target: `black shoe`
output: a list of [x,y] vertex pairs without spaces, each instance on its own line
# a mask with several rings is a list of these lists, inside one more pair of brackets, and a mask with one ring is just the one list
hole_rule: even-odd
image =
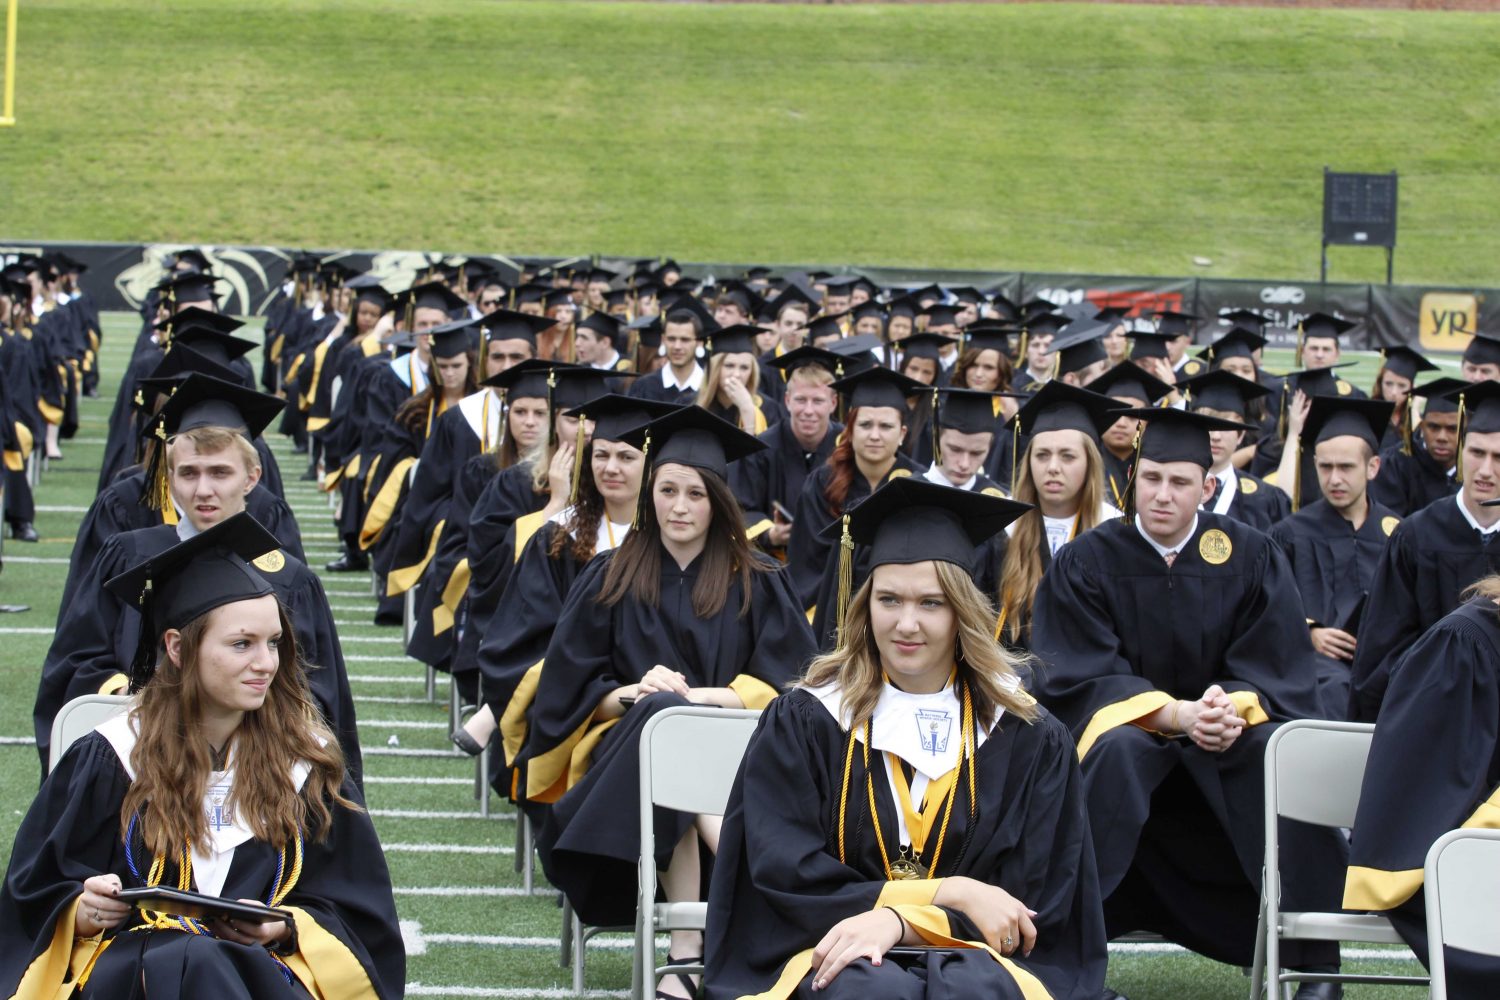
[[1294,995],[1294,1000],[1342,1000],[1343,994],[1342,984],[1335,982],[1320,982],[1318,983],[1304,983],[1299,987]]
[[1101,995],[1101,1000],[1129,1000],[1125,995],[1106,987]]
[[11,538],[17,541],[31,543],[39,542],[39,536],[31,522],[20,521],[11,523]]
[[359,572],[366,571],[369,565],[368,558],[362,556],[356,557],[346,552],[336,560],[325,564],[325,571],[338,573],[347,572]]
[[300,481],[317,481],[318,475],[315,469],[307,469],[299,478]]
[[377,612],[374,617],[374,624],[377,626],[400,626],[404,624],[403,614],[400,612],[385,613]]
[[308,451],[308,446],[306,442],[298,443],[294,442],[292,449],[292,454],[306,454]]

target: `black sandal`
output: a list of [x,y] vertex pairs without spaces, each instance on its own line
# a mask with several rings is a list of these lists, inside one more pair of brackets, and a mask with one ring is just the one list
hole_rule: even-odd
[[[676,979],[687,992],[688,997],[697,997],[699,989],[698,985],[693,983],[690,973],[677,972],[667,974]],[[669,954],[667,958],[667,965],[692,964],[703,965],[703,956],[692,956],[674,957]],[[656,1000],[683,1000],[658,989],[654,992]]]
[[478,742],[463,728],[459,728],[450,735],[451,742],[467,755],[473,757],[480,755],[485,747]]

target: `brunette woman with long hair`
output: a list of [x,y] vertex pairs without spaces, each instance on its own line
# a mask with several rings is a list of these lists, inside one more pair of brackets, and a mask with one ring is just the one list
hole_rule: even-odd
[[[112,592],[141,610],[144,643],[131,668],[133,696],[125,711],[81,738],[61,757],[23,822],[0,898],[0,988],[6,996],[140,997],[402,996],[405,965],[388,872],[377,836],[309,690],[286,611],[252,561],[280,546],[249,514],[240,513],[108,581]],[[165,899],[163,888],[202,894],[196,904]],[[288,919],[260,919],[265,906],[287,912]],[[148,893],[136,909],[129,894]]]
[[833,383],[848,408],[844,430],[827,462],[807,477],[796,505],[787,562],[795,592],[804,609],[813,609],[819,586],[829,560],[836,557],[836,536],[827,536],[824,530],[890,479],[922,474],[923,469],[900,450],[908,432],[908,399],[925,387],[911,379],[877,366]]
[[724,818],[707,919],[706,997],[716,1000],[745,996],[852,998],[862,1000],[932,996],[1093,1000],[1101,996],[1107,959],[1104,922],[1076,752],[1066,728],[1035,704],[1022,687],[1023,658],[993,641],[994,608],[971,579],[973,553],[1025,507],[1004,499],[909,479],[886,484],[849,517],[850,534],[873,571],[848,603],[837,648],[813,661],[798,686],[769,705],[748,749]]
[[1101,434],[1115,422],[1112,411],[1121,407],[1115,400],[1053,380],[1022,406],[1015,418],[1028,440],[1020,458],[1014,498],[1033,507],[1010,525],[998,599],[999,613],[994,633],[1003,643],[1023,649],[1028,643],[1032,608],[1038,586],[1057,551],[1070,540],[1107,520],[1121,516],[1121,511],[1106,500],[1104,466],[1099,443]]
[[[574,583],[551,638],[536,690],[527,742],[518,759],[526,774],[526,795],[531,801],[553,803],[538,846],[548,879],[564,891],[581,919],[596,926],[628,923],[634,918],[636,873],[640,849],[637,823],[620,821],[637,810],[640,735],[645,722],[658,711],[685,703],[761,709],[794,677],[814,652],[811,633],[779,564],[754,550],[746,536],[738,504],[725,481],[728,463],[765,445],[698,407],[688,406],[622,436],[653,463],[636,514],[637,525],[617,548],[594,559]],[[711,851],[717,843],[717,820],[668,811],[657,815],[658,857],[666,897],[674,902],[700,899],[700,842]],[[670,954],[680,962],[702,953],[698,934],[674,931]],[[668,996],[689,997],[693,985],[674,978],[662,986]]]
[[1418,376],[1423,372],[1438,370],[1438,366],[1413,349],[1403,346],[1382,349],[1383,363],[1377,374],[1370,393],[1370,399],[1394,402],[1395,406],[1390,422],[1380,443],[1380,451],[1397,444],[1410,453],[1410,436],[1415,423],[1411,416],[1412,389]]
[[[1009,392],[1016,377],[1009,353],[1010,328],[994,321],[979,321],[965,330],[964,348],[951,374],[950,383],[952,387],[999,393]],[[995,405],[995,435],[984,469],[985,474],[998,483],[1010,484],[1014,467],[1016,442],[1014,436],[1005,432],[1005,425],[1014,416],[1019,404],[1013,396],[998,396]]]

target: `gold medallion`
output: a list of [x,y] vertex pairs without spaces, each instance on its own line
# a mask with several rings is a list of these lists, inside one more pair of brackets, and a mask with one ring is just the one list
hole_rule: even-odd
[[889,868],[890,875],[893,880],[915,880],[928,878],[928,870],[915,859],[906,856],[903,847],[903,855],[890,863]]
[[1386,536],[1391,536],[1400,521],[1399,517],[1394,516],[1387,516],[1382,519],[1381,526]]
[[1256,481],[1245,477],[1241,477],[1238,482],[1239,488],[1242,492],[1248,495],[1256,493],[1259,487]]
[[256,558],[251,562],[255,567],[266,572],[272,573],[279,572],[285,565],[285,558],[279,550],[274,550]]
[[995,487],[986,487],[981,491],[982,495],[1004,498],[1005,494],[999,489]]
[[1221,565],[1229,560],[1232,552],[1232,544],[1230,538],[1220,529],[1211,529],[1202,535],[1198,546],[1200,557],[1206,562],[1212,565]]
[[1336,382],[1336,387],[1337,393],[1341,396],[1347,396],[1351,394],[1352,390],[1351,384],[1339,378]]
[[895,479],[908,477],[912,474],[909,470],[897,468],[892,470],[887,479]]

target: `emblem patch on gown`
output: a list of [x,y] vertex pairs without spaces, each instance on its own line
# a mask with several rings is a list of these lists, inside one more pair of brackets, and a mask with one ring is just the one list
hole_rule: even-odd
[[285,567],[285,558],[279,550],[274,550],[252,560],[252,564],[257,568],[264,571],[273,573],[278,572]]
[[1341,396],[1347,396],[1351,394],[1352,390],[1352,386],[1347,382],[1340,379],[1336,383],[1336,387],[1337,393]]
[[1202,535],[1198,546],[1200,557],[1206,562],[1212,565],[1220,565],[1228,561],[1232,552],[1232,544],[1230,538],[1222,531],[1218,529],[1211,529]]
[[1005,494],[999,489],[995,487],[986,487],[981,491],[982,495],[1004,498]]
[[919,740],[924,751],[934,755],[945,752],[951,735],[952,719],[948,711],[931,709],[920,709],[915,712],[919,735]]
[[1258,491],[1258,483],[1251,479],[1240,477],[1238,484],[1240,491],[1248,495],[1253,494]]
[[908,477],[912,474],[909,470],[897,468],[891,471],[887,479],[895,479]]
[[231,788],[226,784],[216,784],[209,787],[207,797],[207,810],[209,823],[212,829],[216,831],[225,829],[233,824],[233,816],[226,806],[227,801]]
[[1399,518],[1395,516],[1387,516],[1382,519],[1381,526],[1383,531],[1386,536],[1392,535],[1395,529],[1400,522]]

